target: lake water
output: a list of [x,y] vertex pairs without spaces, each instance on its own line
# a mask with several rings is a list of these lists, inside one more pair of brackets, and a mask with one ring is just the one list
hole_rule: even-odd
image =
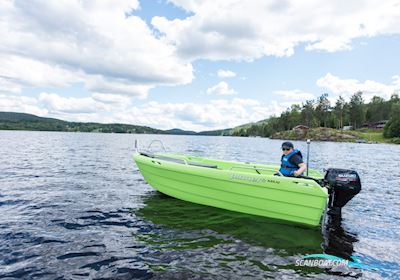
[[[281,153],[280,146],[282,141],[257,138],[108,134],[45,132],[0,131],[0,279],[132,279],[261,279],[268,278],[291,279],[295,278],[340,279],[359,277],[363,279],[400,279],[400,146],[381,144],[328,143],[316,142],[311,144],[311,168],[321,169],[330,167],[355,168],[362,178],[363,190],[344,208],[342,224],[330,225],[324,233],[317,229],[310,229],[265,218],[246,215],[180,201],[160,194],[146,184],[132,159],[134,139],[138,138],[142,145],[148,145],[152,139],[161,139],[171,150],[222,159],[256,162],[279,162]],[[304,255],[324,252],[340,256],[355,256],[363,263],[378,268],[369,270],[343,267],[332,269],[298,267],[294,263]],[[306,143],[294,142],[296,146],[304,151]]]

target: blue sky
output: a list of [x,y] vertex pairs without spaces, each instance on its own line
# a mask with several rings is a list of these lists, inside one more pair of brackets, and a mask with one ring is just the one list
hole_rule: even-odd
[[155,95],[163,101],[173,100],[178,101],[191,101],[194,97],[209,98],[204,90],[222,80],[216,74],[219,69],[229,69],[237,74],[237,78],[229,80],[231,86],[236,89],[241,96],[263,100],[268,100],[273,92],[279,90],[297,88],[318,95],[329,91],[317,86],[316,81],[321,77],[329,73],[345,78],[352,78],[362,81],[370,79],[389,85],[392,81],[391,77],[399,73],[400,58],[396,60],[396,53],[400,48],[400,36],[395,36],[382,36],[365,40],[355,40],[352,44],[353,49],[349,51],[341,51],[333,53],[304,51],[304,46],[297,47],[293,56],[280,58],[276,57],[264,57],[253,62],[217,61],[203,61],[195,62],[196,78],[190,85],[176,87],[172,90],[168,87],[160,87],[151,91]]
[[162,129],[179,128],[199,131],[224,128],[260,120],[279,113],[293,103],[301,103],[327,92],[333,102],[340,95],[349,98],[354,91],[363,90],[366,101],[375,95],[387,98],[400,88],[399,66],[400,32],[400,5],[395,1],[387,1],[384,5],[374,1],[358,1],[353,7],[340,0],[321,9],[318,1],[310,0],[300,4],[288,1],[258,1],[246,2],[209,0],[195,1],[184,0],[158,1],[105,1],[100,4],[88,1],[59,1],[52,3],[36,0],[7,2],[0,4],[0,16],[6,20],[0,22],[0,36],[7,39],[0,43],[0,111],[15,111],[79,121],[118,122],[146,125]]

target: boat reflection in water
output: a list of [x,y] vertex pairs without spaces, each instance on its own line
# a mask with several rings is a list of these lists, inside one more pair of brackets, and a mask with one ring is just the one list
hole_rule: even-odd
[[[259,262],[264,264],[263,270],[270,270],[272,265],[291,269],[292,273],[303,269],[294,265],[296,260],[307,254],[325,253],[334,255],[348,259],[353,254],[353,243],[357,241],[356,236],[347,232],[341,227],[340,220],[332,220],[326,227],[323,234],[319,228],[309,228],[296,224],[214,208],[183,201],[158,193],[151,194],[144,199],[145,206],[136,215],[155,226],[147,232],[143,233],[142,240],[157,245],[159,252],[165,252],[166,248],[180,251],[180,256],[174,251],[175,257],[182,259],[185,250],[200,249],[206,249],[209,258],[214,258],[217,263],[219,259],[220,251],[219,245],[230,242],[246,244],[239,253],[230,247],[226,247],[226,255],[241,255],[242,260],[251,259],[258,254],[265,258]],[[307,272],[319,273],[321,269],[305,268]],[[260,248],[265,251],[260,253]]]
[[356,234],[351,233],[347,231],[343,228],[341,223],[342,221],[341,217],[335,216],[328,216],[328,220],[323,233],[324,242],[323,247],[325,255],[326,254],[332,255],[343,258],[348,260],[352,260],[352,256],[354,252],[353,244],[358,241]]

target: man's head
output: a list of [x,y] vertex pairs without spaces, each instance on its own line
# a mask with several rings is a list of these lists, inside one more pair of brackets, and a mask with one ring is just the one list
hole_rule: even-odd
[[292,143],[290,142],[286,142],[282,143],[282,153],[286,155],[293,151],[294,147]]

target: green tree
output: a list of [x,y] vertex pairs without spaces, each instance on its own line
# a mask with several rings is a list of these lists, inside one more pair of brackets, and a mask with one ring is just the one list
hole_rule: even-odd
[[314,100],[308,100],[302,105],[301,117],[303,121],[308,127],[312,127],[314,123],[315,116],[314,105]]
[[385,125],[384,130],[384,137],[389,138],[396,137],[400,137],[400,100],[395,100],[395,103],[392,104],[391,117],[387,124]]
[[390,110],[390,103],[386,101],[381,97],[377,96],[374,96],[369,104],[367,104],[366,117],[366,121],[371,122],[376,122],[382,120],[388,119],[389,118]]
[[301,112],[301,106],[297,104],[295,104],[291,106],[291,108],[289,116],[290,129],[302,123]]
[[336,123],[336,128],[338,129],[342,129],[344,125],[345,111],[346,102],[342,96],[339,96],[335,103],[334,112]]
[[390,100],[389,101],[393,103],[400,103],[400,98],[398,92],[394,92],[391,96]]
[[330,102],[328,99],[328,95],[329,94],[325,93],[318,97],[316,106],[315,110],[315,114],[318,120],[318,126],[328,127],[327,126],[327,125],[329,118]]
[[400,104],[400,98],[398,93],[396,92],[394,93],[393,93],[389,101],[389,116],[392,116],[394,112],[395,110],[396,112],[396,108],[397,104]]
[[392,119],[385,125],[384,132],[384,137],[387,138],[400,137],[400,119]]
[[362,92],[359,91],[352,96],[349,103],[349,114],[350,122],[353,126],[355,129],[361,127],[365,119],[364,108],[364,101],[362,96]]
[[289,130],[291,128],[290,125],[290,109],[288,108],[287,110],[282,113],[281,114],[279,121],[280,126],[282,129],[283,130]]

